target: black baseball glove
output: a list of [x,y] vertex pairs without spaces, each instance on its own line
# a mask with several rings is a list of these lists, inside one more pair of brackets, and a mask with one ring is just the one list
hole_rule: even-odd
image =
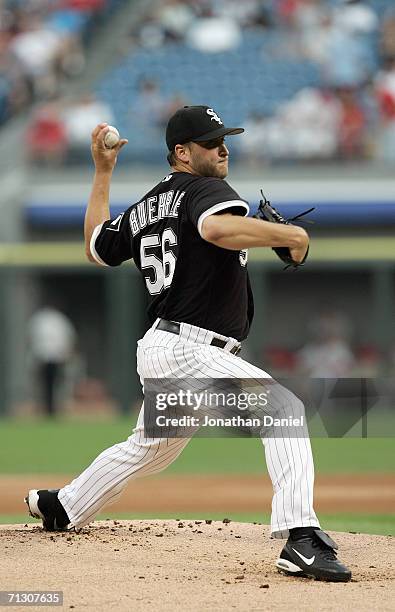
[[[316,207],[313,207],[289,219],[285,219],[271,204],[266,198],[261,190],[262,199],[260,202],[257,213],[252,217],[273,223],[288,225],[292,222],[313,211]],[[291,267],[295,270],[304,264],[308,256],[309,248],[307,251],[302,261],[301,262],[297,262],[292,259],[291,253],[289,247],[272,247],[272,249],[277,255],[286,265],[285,269]]]

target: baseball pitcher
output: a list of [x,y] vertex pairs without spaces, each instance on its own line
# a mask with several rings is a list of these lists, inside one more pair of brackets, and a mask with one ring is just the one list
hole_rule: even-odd
[[[143,276],[148,296],[148,315],[152,325],[137,345],[137,367],[143,385],[145,379],[271,379],[269,374],[242,359],[239,355],[242,341],[247,337],[254,313],[253,298],[247,270],[248,248],[272,248],[287,265],[298,266],[304,263],[308,252],[309,239],[305,230],[287,221],[264,200],[255,219],[248,217],[249,205],[227,182],[229,152],[224,140],[226,136],[243,133],[243,128],[225,127],[219,115],[208,106],[189,106],[180,109],[169,119],[166,132],[170,172],[137,202],[116,218],[110,218],[109,195],[112,173],[120,150],[128,141],[122,138],[113,149],[106,148],[104,140],[109,128],[107,124],[99,124],[92,133],[92,155],[96,170],[85,219],[86,255],[91,262],[104,266],[117,266],[131,258]],[[276,564],[280,571],[296,576],[310,576],[320,580],[349,581],[352,573],[337,559],[335,542],[321,529],[313,507],[314,467],[308,431],[302,436],[289,436],[286,427],[275,436],[262,436],[268,469],[273,486],[271,529],[273,537],[288,538]],[[114,502],[131,479],[159,472],[175,460],[189,441],[191,437],[148,437],[144,430],[144,403],[133,432],[128,439],[102,452],[84,472],[60,490],[31,490],[25,498],[31,514],[41,519],[46,530],[78,529],[88,524],[106,504]],[[277,413],[304,414],[303,403],[284,387],[269,402],[268,409]]]

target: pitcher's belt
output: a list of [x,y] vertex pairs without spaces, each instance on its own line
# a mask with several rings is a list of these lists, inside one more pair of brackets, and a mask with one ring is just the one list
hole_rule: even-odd
[[[166,320],[161,318],[159,322],[156,326],[156,329],[164,331],[178,335],[180,335],[180,330],[181,328],[180,323]],[[229,342],[221,338],[214,336],[208,344],[219,348],[224,349]],[[241,349],[240,344],[232,347],[229,352],[235,355],[237,355]]]

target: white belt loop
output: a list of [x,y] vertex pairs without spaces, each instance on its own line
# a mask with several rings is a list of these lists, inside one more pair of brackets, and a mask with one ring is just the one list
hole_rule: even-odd
[[231,338],[229,338],[227,343],[224,348],[224,350],[230,351],[235,347],[240,347],[240,343],[235,339]]

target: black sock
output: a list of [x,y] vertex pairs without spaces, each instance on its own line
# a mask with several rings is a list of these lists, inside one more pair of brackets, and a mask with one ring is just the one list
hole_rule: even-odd
[[291,539],[293,540],[297,540],[303,537],[310,536],[320,527],[298,527],[289,530]]

